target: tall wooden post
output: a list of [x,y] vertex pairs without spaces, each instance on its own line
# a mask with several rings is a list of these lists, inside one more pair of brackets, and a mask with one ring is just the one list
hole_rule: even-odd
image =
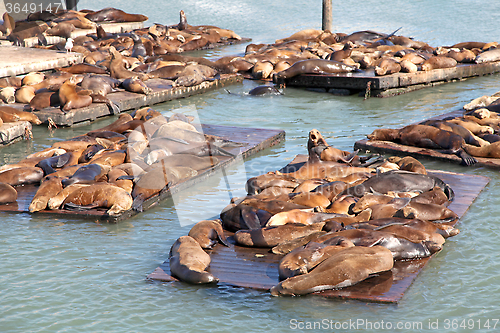
[[323,0],[323,8],[322,12],[323,16],[322,19],[322,30],[327,30],[331,31],[332,29],[332,0]]
[[77,8],[77,0],[65,0],[66,4],[66,9],[69,10],[75,10],[76,12]]

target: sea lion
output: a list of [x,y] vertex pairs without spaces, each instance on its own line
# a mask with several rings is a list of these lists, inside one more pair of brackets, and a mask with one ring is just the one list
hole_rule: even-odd
[[17,190],[12,186],[6,183],[0,183],[0,204],[5,204],[9,203],[14,202],[17,200]]
[[493,158],[500,158],[500,141],[497,141],[481,147],[478,147],[466,144],[465,147],[466,152],[471,155],[476,157]]
[[380,246],[374,246],[370,248],[354,246],[344,249],[331,256],[320,264],[309,273],[289,278],[272,287],[270,291],[272,296],[287,295],[302,295],[323,290],[341,288],[353,285],[368,278],[370,275],[385,271],[392,269],[394,262],[390,251]]
[[483,53],[478,54],[474,60],[474,62],[478,64],[488,62],[492,62],[500,60],[500,48],[495,48],[495,49],[482,52]]
[[180,236],[177,240],[171,247],[169,256],[170,270],[173,276],[178,278],[182,281],[194,284],[201,284],[218,282],[218,279],[208,272],[206,271],[211,261],[210,256],[204,251],[196,240],[189,236]]
[[91,64],[73,64],[69,67],[57,68],[58,71],[61,71],[73,74],[96,74],[103,75],[108,74],[108,71],[104,68],[103,67]]
[[62,181],[63,186],[66,187],[70,185],[78,183],[83,184],[88,184],[96,182],[103,174],[103,170],[100,165],[96,164],[87,164],[89,165],[80,166],[72,176]]
[[326,234],[328,231],[323,230],[311,233],[305,236],[299,237],[292,240],[281,243],[272,248],[271,251],[275,254],[285,255],[297,248],[304,246],[310,242],[321,236]]
[[3,87],[5,88],[0,88],[0,100],[7,104],[14,103],[15,101],[15,94],[16,88],[14,87]]
[[325,209],[326,207],[330,206],[331,202],[326,196],[321,193],[317,192],[301,192],[303,193],[294,194],[289,201],[301,205],[311,207],[311,208],[318,207]]
[[46,209],[49,201],[52,197],[56,196],[63,188],[61,181],[61,177],[60,179],[55,177],[42,182],[31,202],[28,209],[32,213]]
[[41,92],[36,94],[29,104],[31,112],[32,111],[38,111],[52,106],[52,107],[56,106],[60,104],[58,92],[48,91],[46,92]]
[[423,71],[427,71],[435,69],[447,68],[456,67],[458,62],[454,59],[450,57],[444,56],[434,56],[430,58],[424,61],[424,62],[421,66],[421,70]]
[[252,195],[257,194],[269,187],[275,187],[273,186],[283,187],[296,188],[300,183],[300,181],[290,176],[279,174],[273,172],[270,172],[254,177],[248,179],[245,186],[247,191],[248,195]]
[[422,174],[427,174],[426,170],[422,163],[413,157],[409,156],[402,157],[396,156],[392,156],[388,158],[389,163],[390,162],[395,163],[399,166],[400,171],[401,170],[409,171]]
[[303,74],[329,74],[348,73],[353,72],[358,70],[356,67],[347,65],[343,63],[331,60],[317,59],[309,59],[305,60],[298,61],[286,70],[273,74],[273,82],[277,84],[284,80]]
[[252,74],[253,78],[260,80],[267,79],[273,70],[274,66],[272,62],[265,60],[267,61],[258,61],[254,66],[252,69]]
[[283,95],[283,93],[278,90],[275,86],[270,86],[267,85],[263,86],[259,86],[252,89],[248,92],[249,95],[254,96],[274,95]]
[[280,281],[290,277],[308,273],[315,267],[328,258],[338,252],[350,247],[354,247],[353,243],[347,240],[339,239],[339,245],[327,245],[314,242],[310,242],[306,245],[295,249],[288,253],[281,259],[278,267],[279,277]]
[[374,192],[384,194],[390,191],[397,192],[407,192],[416,191],[423,192],[431,190],[436,186],[440,187],[446,194],[450,201],[452,201],[454,197],[453,189],[439,178],[434,176],[421,174],[400,170],[393,171],[390,171],[373,176],[367,180],[360,184],[350,187],[343,191],[340,195],[351,195],[361,197],[368,192]]
[[204,249],[210,249],[214,247],[218,239],[222,245],[229,246],[229,245],[225,236],[222,228],[221,221],[217,219],[218,220],[204,220],[199,222],[192,227],[187,235],[195,239],[200,245]]
[[131,195],[125,190],[115,185],[104,183],[99,183],[78,189],[70,193],[64,201],[62,206],[67,205],[74,207],[74,205],[81,206],[91,206],[88,208],[102,207],[109,208],[106,213],[111,216],[119,215],[123,212],[130,209],[133,201]]
[[43,177],[43,169],[36,167],[21,167],[1,172],[0,175],[0,183],[4,183],[8,184],[12,186],[28,184],[36,183],[40,182]]
[[31,99],[33,99],[35,95],[36,90],[34,86],[23,86],[15,91],[15,98],[17,103],[28,104],[30,103]]
[[124,80],[121,84],[122,87],[126,90],[130,92],[139,93],[143,94],[148,95],[153,92],[153,90],[144,84],[144,82],[137,77],[129,77]]
[[114,46],[110,46],[109,51],[112,55],[109,67],[110,77],[117,79],[124,79],[132,77],[137,77],[144,81],[149,79],[149,75],[135,72],[127,69],[125,66],[125,60],[124,56],[119,53]]
[[45,34],[52,36],[59,36],[65,38],[70,38],[72,33],[76,28],[72,23],[66,22],[60,22],[58,23],[54,23],[50,28],[45,31]]
[[[42,168],[43,171],[45,176],[51,174],[55,172],[54,168],[61,168],[68,164],[72,156],[72,152],[67,152],[65,153],[60,155],[52,156],[40,161],[36,164],[36,166]],[[76,164],[78,163],[74,163],[72,165]]]
[[307,235],[314,232],[319,231],[323,228],[324,223],[320,222],[309,225],[295,224],[288,224],[276,226],[266,227],[260,229],[244,230],[239,230],[234,234],[234,238],[237,243],[244,246],[253,247],[266,247],[271,248],[283,242]]
[[341,50],[335,51],[329,54],[327,58],[326,57],[327,60],[342,61],[347,58],[351,56],[352,51],[355,46],[351,41],[347,41]]
[[[70,194],[74,191],[83,187],[86,187],[91,185],[89,184],[81,184],[75,183],[64,188],[55,195],[48,199],[47,208],[54,210],[59,208],[67,197]],[[60,180],[59,176],[54,178],[59,178]]]
[[292,209],[292,210],[281,212],[275,214],[267,221],[266,226],[274,226],[283,225],[291,223],[296,223],[301,224],[308,225],[324,221],[333,218],[337,217],[342,216],[342,214],[328,213],[324,213],[305,211],[298,209]]
[[383,58],[379,64],[375,67],[375,74],[378,76],[388,75],[400,72],[401,71],[401,67],[400,62],[393,58]]
[[75,77],[71,77],[70,79],[64,82],[60,88],[58,93],[61,106],[62,110],[66,112],[71,110],[88,106],[92,104],[92,98],[88,95],[81,95],[76,92],[76,86],[77,82]]
[[[466,143],[471,144],[477,146],[481,146],[487,144],[481,138],[477,136],[473,133],[467,128],[461,125],[462,124],[444,120],[428,120],[421,123],[421,124],[431,126],[444,130],[452,132],[459,135],[463,138]],[[473,124],[470,124],[469,128],[474,129],[472,128],[477,128],[477,125]]]
[[138,14],[130,14],[123,11],[119,9],[109,7],[103,9],[96,12],[92,12],[85,15],[85,18],[91,21],[96,22],[112,22],[116,23],[125,22],[140,22],[147,21],[148,17],[144,15]]
[[33,113],[24,111],[8,106],[0,106],[0,116],[4,122],[24,121],[28,121],[35,125],[39,125],[43,122]]
[[366,137],[370,140],[380,140],[391,141],[411,146],[426,148],[441,149],[440,152],[450,154],[454,154],[460,157],[463,163],[468,166],[477,163],[475,159],[465,152],[463,148],[465,144],[464,138],[454,133],[430,126],[424,125],[410,125],[399,129],[377,129]]

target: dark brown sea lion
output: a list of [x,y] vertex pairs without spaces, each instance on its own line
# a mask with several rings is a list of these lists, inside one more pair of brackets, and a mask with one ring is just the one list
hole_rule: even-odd
[[274,74],[273,77],[273,83],[279,83],[284,80],[298,75],[305,74],[329,74],[348,73],[352,72],[357,71],[357,68],[353,66],[350,66],[340,62],[330,60],[318,59],[309,59],[296,62],[292,66],[285,70]]
[[281,259],[278,267],[279,279],[283,280],[290,277],[308,273],[315,267],[325,260],[336,253],[349,247],[354,247],[353,243],[347,240],[339,239],[339,245],[327,245],[314,242],[310,242],[306,245],[295,249],[287,254]]
[[283,187],[296,188],[301,182],[293,177],[281,174],[277,174],[273,172],[268,172],[268,173],[254,177],[248,179],[246,183],[246,188],[248,195],[252,195],[257,194],[269,187],[275,187],[273,186]]
[[125,66],[125,60],[124,56],[119,53],[114,46],[110,46],[109,51],[112,55],[109,67],[110,77],[117,79],[124,79],[132,77],[139,77],[142,81],[149,79],[149,76],[146,74],[139,73],[128,70]]
[[424,125],[432,126],[440,129],[452,132],[459,135],[463,138],[466,143],[471,144],[476,146],[480,146],[484,144],[484,142],[473,134],[470,130],[463,126],[459,124],[454,123],[450,121],[442,120],[428,120],[421,123]]
[[57,92],[49,91],[45,92],[37,93],[34,97],[29,103],[31,111],[38,111],[52,106],[53,107],[59,105],[60,101],[59,100],[59,96]]
[[49,157],[37,163],[36,166],[42,168],[43,171],[45,176],[51,174],[55,172],[54,168],[61,168],[65,166],[70,160],[72,156],[72,152],[67,152],[65,153],[60,155]]
[[342,49],[334,52],[328,55],[327,60],[341,61],[349,57],[351,57],[350,56],[355,45],[351,41],[347,41]]
[[182,281],[194,284],[201,284],[218,282],[218,279],[208,272],[206,270],[210,264],[211,260],[210,256],[204,251],[196,240],[189,236],[182,236],[171,246],[169,258],[170,266],[170,270],[173,276],[178,278]]
[[81,207],[86,206],[91,206],[88,208],[101,207],[110,208],[106,211],[108,215],[113,216],[119,215],[123,212],[130,209],[133,201],[131,195],[125,190],[115,185],[104,183],[96,183],[76,190],[70,193],[64,201],[62,206],[67,205],[71,207],[77,206]]
[[74,64],[68,67],[57,68],[57,70],[70,73],[73,74],[108,74],[108,71],[104,68],[96,65],[88,64]]
[[17,193],[16,189],[12,186],[6,183],[0,183],[0,204],[4,204],[14,202],[17,200]]
[[229,246],[225,237],[220,220],[205,220],[199,222],[189,230],[188,236],[192,237],[199,243],[202,248],[206,249],[210,249],[214,247],[218,239],[224,246]]
[[455,154],[460,157],[465,165],[471,165],[477,162],[476,160],[465,152],[463,148],[465,144],[464,139],[460,136],[454,133],[430,126],[424,125],[410,125],[399,129],[377,129],[371,134],[367,135],[368,139],[373,140],[378,140],[391,141],[406,145],[427,148],[440,149],[441,152],[451,154]]
[[116,23],[125,22],[142,22],[148,20],[147,16],[139,14],[130,14],[118,9],[109,7],[95,12],[89,13],[84,17],[94,22],[112,22]]
[[267,85],[263,86],[259,86],[252,89],[248,92],[249,95],[254,96],[273,95],[282,95],[283,93],[278,90],[275,86],[270,86]]
[[76,92],[76,85],[77,83],[75,78],[71,77],[70,79],[63,83],[58,93],[61,106],[63,111],[67,111],[88,106],[92,104],[92,98],[87,95],[81,95]]
[[281,282],[277,285],[271,288],[271,295],[275,296],[284,295],[302,295],[323,290],[341,288],[353,285],[366,279],[371,275],[392,269],[394,263],[391,252],[385,248],[380,246],[366,247],[359,247],[355,246],[340,251],[330,257],[317,266],[310,273],[289,278]]
[[70,23],[66,22],[59,22],[61,23],[56,23],[50,28],[45,31],[45,34],[53,36],[58,36],[66,38],[70,38],[71,36],[71,32],[72,32],[76,29],[74,25]]
[[43,169],[36,167],[22,167],[18,168],[12,169],[0,173],[0,183],[5,183],[14,186],[19,185],[36,183],[40,182],[43,177]]
[[51,198],[57,195],[64,188],[61,182],[61,178],[55,177],[42,182],[31,202],[28,208],[30,212],[35,212],[43,210],[47,208],[48,202]]
[[38,125],[42,123],[40,119],[33,113],[20,110],[12,107],[6,106],[0,106],[0,116],[4,122],[21,121],[28,121],[33,124]]
[[267,247],[271,248],[281,243],[319,231],[323,228],[324,223],[319,222],[310,225],[294,224],[289,224],[277,226],[265,227],[260,229],[244,230],[239,230],[234,234],[234,238],[237,243],[244,246],[253,247]]
[[78,183],[83,184],[88,184],[96,182],[103,174],[103,170],[100,165],[96,164],[90,164],[79,167],[74,174],[70,177],[62,181],[63,186],[66,187],[72,184]]

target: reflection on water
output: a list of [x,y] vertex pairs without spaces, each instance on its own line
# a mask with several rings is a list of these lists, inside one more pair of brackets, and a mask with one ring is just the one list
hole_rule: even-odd
[[[277,332],[290,331],[290,319],[309,321],[326,319],[340,321],[361,319],[376,322],[423,322],[423,331],[431,331],[427,323],[439,320],[439,331],[445,331],[444,319],[473,319],[477,322],[498,318],[497,298],[500,294],[499,225],[496,218],[500,212],[498,172],[482,168],[467,168],[435,161],[423,161],[427,168],[486,175],[492,179],[459,223],[461,234],[447,240],[443,250],[433,258],[410,287],[398,306],[326,299],[318,297],[275,298],[264,292],[222,285],[214,288],[146,282],[145,277],[166,259],[169,248],[178,237],[188,233],[190,225],[181,225],[173,200],[166,200],[149,210],[117,224],[104,224],[91,220],[23,214],[1,214],[0,245],[1,271],[1,332],[98,332],[210,331],[227,332],[271,330]],[[248,177],[279,169],[292,160],[295,155],[305,153],[307,133],[313,128],[317,128],[331,145],[350,151],[355,142],[379,127],[398,127],[457,109],[475,97],[500,91],[497,74],[420,90],[396,97],[363,99],[357,96],[339,96],[290,88],[285,89],[284,95],[261,98],[228,94],[222,89],[154,106],[165,113],[180,107],[195,107],[202,123],[263,128],[280,128],[286,130],[286,141],[245,160],[245,170]],[[499,40],[494,27],[498,19],[500,2],[432,1],[384,3],[366,0],[361,9],[357,2],[334,3],[334,30],[347,33],[359,30],[392,31],[401,26],[400,32],[436,46],[471,40],[490,41]],[[148,15],[151,22],[177,24],[179,10],[184,9],[190,24],[212,24],[231,29],[255,42],[271,42],[304,28],[320,28],[321,5],[297,1],[256,2],[252,1],[178,1],[174,3],[156,0],[123,2],[114,0],[105,4]],[[180,206],[182,218],[194,222],[214,216],[229,202],[226,182],[213,178],[182,193],[186,201],[195,206]],[[51,135],[46,128],[34,128],[34,142],[23,141],[2,149],[0,163],[14,162],[28,154],[50,146],[53,142],[82,134],[110,123],[115,120],[109,117],[80,127],[56,129]],[[205,52],[214,58],[243,52],[245,45],[236,45]],[[248,92],[260,82],[246,81],[228,88],[235,93]],[[79,1],[78,8],[102,8],[100,1]],[[243,192],[244,181],[239,180],[234,187],[235,195]]]

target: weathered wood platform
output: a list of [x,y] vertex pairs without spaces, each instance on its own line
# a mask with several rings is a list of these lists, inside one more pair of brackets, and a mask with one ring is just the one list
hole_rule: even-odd
[[348,90],[354,93],[358,92],[364,96],[369,88],[369,96],[376,97],[386,97],[393,96],[420,89],[444,83],[473,77],[482,76],[495,73],[500,72],[500,62],[493,62],[478,64],[460,64],[453,68],[439,69],[428,71],[419,71],[415,73],[399,73],[382,76],[375,76],[373,69],[354,73],[342,74],[330,74],[326,75],[308,74],[301,75],[275,83],[289,86],[306,88],[325,89],[325,91],[339,89]]
[[26,134],[31,132],[32,128],[31,122],[23,121],[17,121],[19,122],[5,123],[0,126],[0,147],[8,145],[16,142],[23,139]]
[[[151,105],[203,93],[233,84],[242,83],[244,78],[240,75],[234,74],[223,74],[220,78],[213,81],[205,81],[198,85],[189,87],[172,87],[172,81],[160,79],[151,79],[144,82],[153,92],[147,95],[123,91],[111,93],[106,96],[117,105],[121,111],[136,109],[147,105]],[[77,123],[88,121],[92,121],[100,117],[108,116],[112,114],[107,105],[100,103],[94,103],[87,107],[71,110],[65,113],[59,108],[53,107],[34,112],[43,123],[48,123],[49,117],[57,126],[71,126]],[[14,103],[11,106],[22,109],[26,105]]]
[[0,46],[0,77],[15,76],[32,72],[48,70],[58,67],[64,67],[69,66],[75,63],[81,63],[83,60],[83,55],[75,52],[67,53],[64,51],[59,51],[42,49],[11,46]]
[[[246,158],[262,150],[277,144],[284,140],[285,136],[285,132],[281,130],[250,128],[214,125],[207,125],[203,124],[202,129],[205,134],[215,135],[231,141],[241,143],[243,147],[228,148],[224,148],[228,151],[234,154],[241,154],[241,157]],[[178,183],[171,187],[166,191],[150,198],[143,203],[143,210],[147,210],[173,194],[202,181],[236,161],[236,157],[228,158],[230,157],[217,156],[220,162],[216,166],[198,173],[198,175]],[[47,215],[84,218],[115,223],[126,219],[139,213],[131,209],[118,216],[110,216],[106,214],[106,209],[93,209],[85,211],[53,210],[44,210],[33,214],[38,215]],[[18,200],[14,203],[0,205],[0,211],[17,213],[24,212],[29,212],[29,206],[39,186],[31,185],[17,186],[18,196]]]
[[[405,145],[388,141],[374,140],[363,139],[355,142],[354,149],[360,149],[361,151],[402,156],[412,156],[418,158],[424,158],[433,160],[437,160],[460,164],[462,163],[462,159],[455,155],[449,154],[445,154],[433,149],[428,149]],[[475,157],[477,163],[473,166],[481,166],[496,169],[500,169],[500,159],[494,158],[489,158]],[[462,109],[460,110],[454,111],[430,118],[428,120],[438,120],[450,117],[462,117],[466,111]]]
[[[228,247],[217,245],[213,250],[207,251],[212,259],[209,270],[222,283],[234,286],[251,288],[266,291],[275,285],[279,283],[278,272],[278,264],[282,256],[271,253],[269,249],[241,247],[234,244],[233,233],[226,232],[232,245]],[[338,290],[332,290],[311,294],[329,298],[354,299],[366,301],[389,303],[397,303],[432,256],[424,259],[401,261],[396,261],[392,270],[366,280],[356,285]],[[478,195],[489,182],[489,178],[483,176],[469,175],[440,171],[430,171],[429,173],[440,178],[452,187],[456,195],[455,200],[447,207],[454,211],[461,218]],[[170,275],[169,262],[168,259],[146,278],[153,280],[167,282],[177,280]],[[304,155],[299,155],[291,164],[304,160]]]

